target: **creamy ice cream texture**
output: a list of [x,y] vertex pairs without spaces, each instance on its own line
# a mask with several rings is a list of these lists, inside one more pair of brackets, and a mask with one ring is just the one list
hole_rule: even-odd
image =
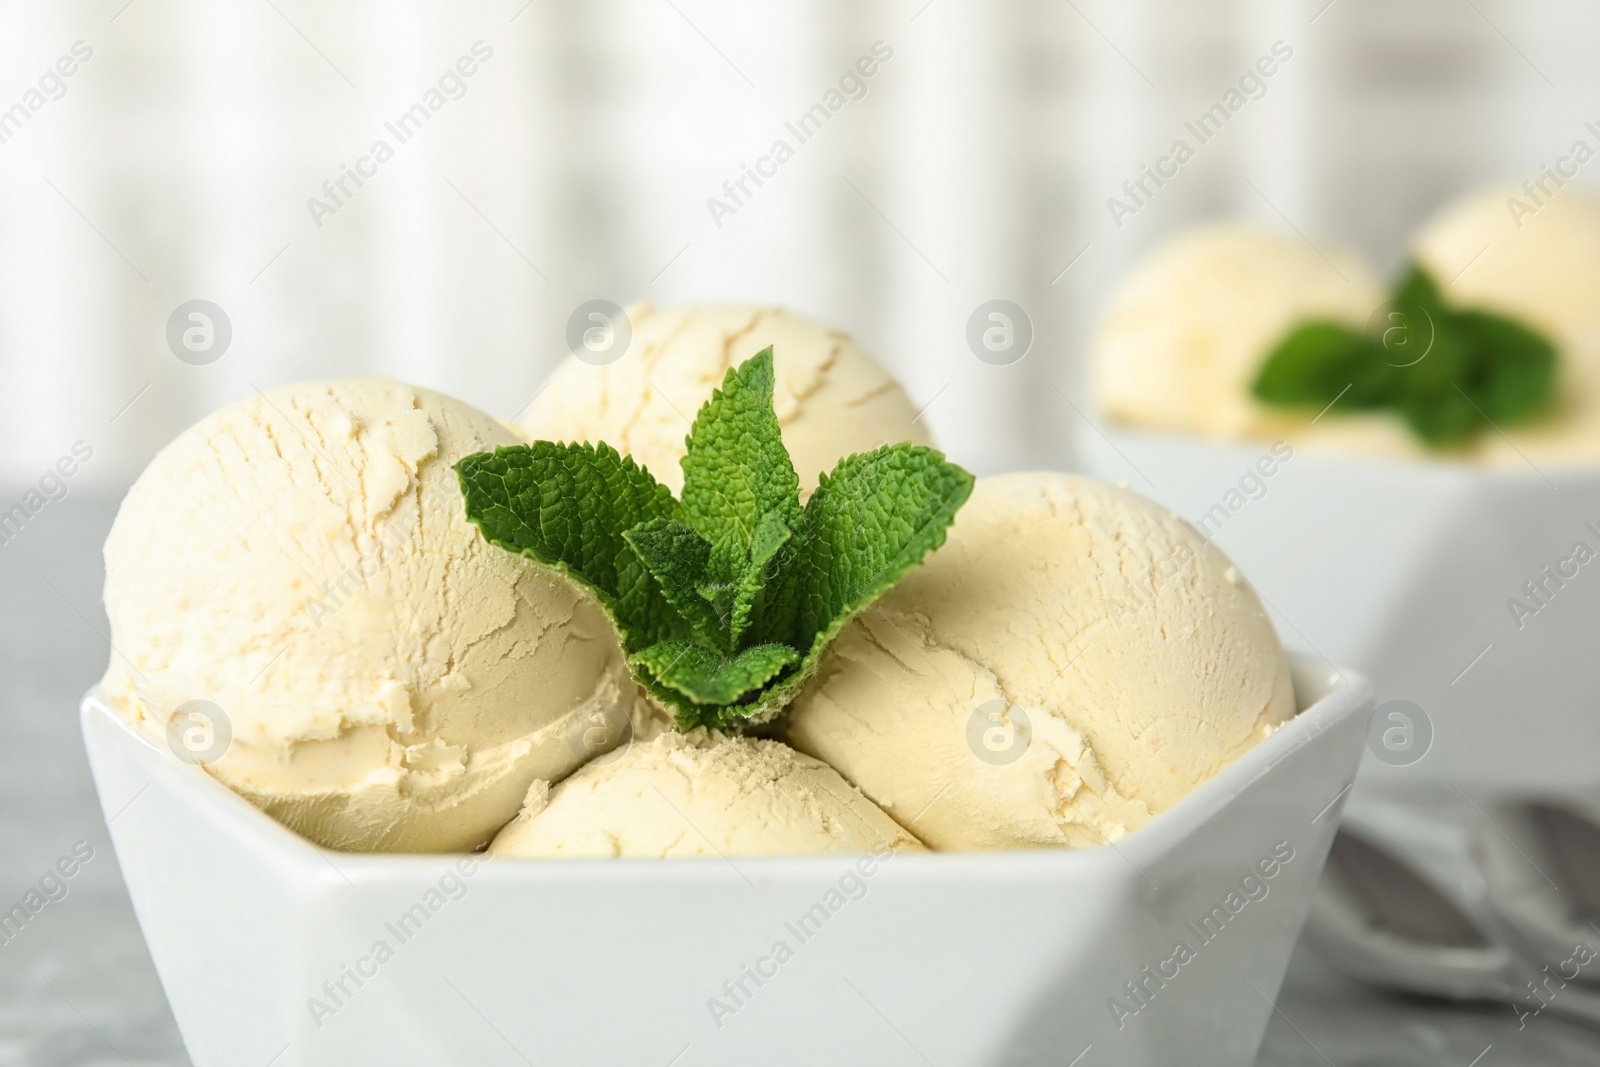
[[[1118,421],[1144,428],[1218,436],[1274,436],[1296,421],[1254,399],[1250,388],[1269,351],[1303,318],[1331,318],[1361,329],[1385,297],[1380,280],[1356,256],[1334,247],[1313,248],[1297,236],[1239,224],[1215,224],[1189,231],[1161,246],[1129,271],[1095,330],[1090,349],[1094,393],[1100,409]],[[1403,426],[1395,426],[1386,447],[1412,450]],[[1392,420],[1374,418],[1357,420],[1382,437]],[[1332,431],[1347,433],[1348,422]]]
[[1222,554],[1181,518],[1127,490],[1066,473],[1023,473],[981,478],[942,548],[843,631],[815,678],[791,709],[786,735],[793,746],[826,762],[934,849],[1096,846],[1133,831],[1238,757],[1295,713],[1288,663],[1258,599]]
[[[587,594],[549,570],[486,544],[466,521],[453,464],[464,455],[516,442],[512,430],[464,403],[390,381],[357,379],[295,385],[221,409],[167,446],[129,492],[106,545],[106,603],[116,649],[102,688],[111,703],[163,744],[172,715],[197,698],[223,709],[233,741],[207,770],[285,824],[324,845],[354,850],[467,851],[491,839],[500,856],[751,855],[932,847],[947,849],[1099,844],[1135,829],[1255,743],[1293,711],[1287,664],[1259,603],[1222,556],[1179,519],[1130,492],[1066,474],[1024,474],[982,479],[943,548],[846,630],[792,712],[788,738],[808,756],[774,740],[670,733],[635,689],[607,618]],[[636,738],[621,754],[594,760],[593,732],[619,741],[629,718]]]
[[1522,320],[1545,334],[1557,347],[1559,361],[1557,405],[1553,413],[1535,423],[1505,429],[1509,440],[1497,433],[1483,435],[1480,447],[1486,462],[1526,467],[1527,461],[1593,459],[1600,454],[1600,199],[1573,187],[1562,188],[1539,204],[1523,190],[1507,186],[1473,193],[1445,207],[1421,227],[1413,243],[1413,256],[1439,280],[1447,300],[1460,305],[1478,305]]
[[883,847],[921,851],[921,844],[841,778],[835,770],[776,741],[709,734],[702,730],[691,734],[667,733],[594,761],[553,787],[539,781],[530,791],[523,812],[495,838],[490,850],[492,856],[529,858],[618,857],[666,858],[868,852]]
[[901,441],[932,445],[924,424],[900,386],[849,335],[784,309],[721,305],[659,310],[647,303],[628,308],[632,339],[623,357],[600,367],[569,356],[519,422],[530,440],[606,442],[636,460],[676,494],[682,489],[681,461],[692,418],[730,369],[771,344],[774,349],[776,380],[773,404],[804,492],[816,487],[818,473],[829,471],[844,456]]
[[481,845],[516,814],[532,782],[565,776],[584,759],[583,722],[607,704],[633,711],[634,689],[609,622],[590,596],[547,569],[486,544],[465,518],[453,464],[464,455],[517,441],[511,431],[486,414],[444,396],[383,379],[307,383],[252,397],[210,415],[163,450],[129,491],[107,542],[105,599],[115,651],[103,686],[107,697],[163,743],[168,717],[189,700],[209,700],[225,713],[234,740],[210,772],[279,820],[320,843],[346,850],[465,851]]

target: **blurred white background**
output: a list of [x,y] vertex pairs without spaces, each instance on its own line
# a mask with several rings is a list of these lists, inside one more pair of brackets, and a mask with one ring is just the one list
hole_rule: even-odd
[[[1130,261],[1172,230],[1213,216],[1240,215],[1356,247],[1392,270],[1412,226],[1445,198],[1483,181],[1532,175],[1600,116],[1600,68],[1591,59],[1600,8],[1573,0],[1236,0],[1188,4],[1177,0],[882,0],[772,5],[650,0],[317,3],[312,0],[5,0],[0,25],[0,117],[0,193],[0,479],[22,485],[83,439],[96,453],[74,485],[122,486],[174,434],[216,406],[297,378],[381,372],[441,389],[513,418],[564,354],[565,320],[586,299],[782,302],[851,330],[898,374],[947,450],[977,471],[1071,463],[1067,435],[1083,404],[1078,357],[1095,310]],[[1115,226],[1106,204],[1278,40],[1294,52],[1252,101],[1134,216]],[[978,362],[963,341],[971,310],[996,296],[1021,304],[1037,329],[1029,356],[1005,368]],[[232,321],[231,347],[210,366],[181,363],[166,344],[167,318],[189,299],[213,300]],[[880,40],[893,57],[804,145],[785,129]],[[493,54],[405,145],[386,129],[479,41]],[[719,226],[706,203],[782,137],[796,155]],[[306,204],[383,138],[396,153],[329,215],[315,219]],[[46,74],[77,45],[93,55],[59,81]]]

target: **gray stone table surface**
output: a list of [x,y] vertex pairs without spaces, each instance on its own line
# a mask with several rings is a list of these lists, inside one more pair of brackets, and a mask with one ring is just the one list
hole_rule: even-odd
[[[67,895],[45,906],[18,935],[0,946],[0,1067],[56,1067],[60,1065],[178,1067],[189,1063],[123,887],[84,757],[74,709],[81,693],[103,671],[108,653],[100,595],[102,568],[99,550],[115,510],[114,498],[84,494],[47,505],[12,542],[0,546],[0,790],[0,910],[19,902],[61,858],[86,843],[94,855],[67,883]],[[1304,943],[1298,948],[1259,1060],[1270,1067],[1513,1067],[1600,1065],[1600,1035],[1552,1018],[1535,1019],[1522,1030],[1509,1007],[1444,1005],[1404,1001],[1375,994],[1332,973]]]

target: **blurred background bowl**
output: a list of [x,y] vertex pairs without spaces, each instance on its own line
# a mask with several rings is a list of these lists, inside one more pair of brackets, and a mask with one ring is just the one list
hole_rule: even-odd
[[[1600,577],[1574,558],[1573,545],[1581,540],[1600,559],[1600,468],[1484,469],[1468,465],[1342,456],[1262,442],[1222,442],[1090,426],[1077,435],[1085,466],[1101,479],[1127,482],[1171,507],[1215,541],[1256,587],[1286,643],[1359,670],[1373,681],[1379,710],[1362,786],[1405,793],[1451,791],[1451,785],[1505,791],[1591,793],[1600,785],[1599,659],[1592,652],[1600,608]],[[1513,599],[1531,611],[1511,610]]]

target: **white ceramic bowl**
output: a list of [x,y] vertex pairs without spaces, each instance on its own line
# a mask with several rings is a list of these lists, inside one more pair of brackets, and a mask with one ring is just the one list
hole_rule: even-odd
[[[1301,659],[1295,669],[1302,714],[1183,801],[1113,847],[1087,851],[899,855],[871,863],[852,856],[688,861],[525,861],[327,852],[283,828],[209,777],[134,733],[90,693],[80,714],[95,779],[133,904],[196,1067],[496,1064],[710,1065],[916,1062],[916,1050],[940,1064],[1247,1065],[1253,1061],[1362,751],[1371,693],[1365,681]],[[1181,941],[1193,958],[1174,958]]]
[[[1204,440],[1079,425],[1078,446],[1089,472],[1108,481],[1125,481],[1200,526],[1244,572],[1269,606],[1285,640],[1313,649],[1328,662],[1348,664],[1372,679],[1379,701],[1407,700],[1423,709],[1434,731],[1431,751],[1415,765],[1394,766],[1370,759],[1362,776],[1378,783],[1458,782],[1534,791],[1581,789],[1600,780],[1600,659],[1594,644],[1600,629],[1600,466],[1504,470],[1340,456],[1298,449],[1285,461],[1268,444]],[[1573,546],[1581,539],[1598,557],[1582,565],[1572,559]],[[1526,582],[1545,583],[1542,606],[1527,595]],[[1512,597],[1537,611],[1513,612]],[[1559,586],[1542,569],[1555,567]]]

